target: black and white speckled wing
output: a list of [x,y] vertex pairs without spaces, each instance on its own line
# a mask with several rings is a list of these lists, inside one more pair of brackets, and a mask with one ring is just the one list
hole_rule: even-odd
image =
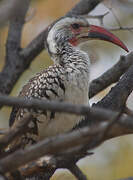
[[[19,97],[29,98],[29,99],[33,98],[51,100],[55,100],[62,101],[64,100],[65,90],[65,84],[66,78],[65,74],[64,69],[62,66],[58,65],[52,65],[54,66],[50,66],[49,68],[38,73],[32,78],[29,81],[22,89],[22,90],[19,95]],[[50,112],[42,111],[37,109],[33,109],[31,110],[30,110],[33,115],[33,120],[29,125],[29,132],[38,136],[39,134],[38,130],[38,126],[43,126],[45,131],[46,124],[53,119],[54,119],[55,115],[55,113],[54,112]],[[27,109],[18,108],[14,107],[11,113],[9,121],[9,125],[12,126],[16,120],[23,120],[24,113],[28,111]],[[25,136],[28,137],[28,134]],[[30,140],[30,135],[29,138]]]

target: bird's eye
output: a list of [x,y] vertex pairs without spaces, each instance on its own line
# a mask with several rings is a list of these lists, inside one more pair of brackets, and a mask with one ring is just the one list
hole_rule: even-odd
[[72,28],[75,29],[79,29],[80,25],[76,23],[74,23],[73,25],[72,23]]

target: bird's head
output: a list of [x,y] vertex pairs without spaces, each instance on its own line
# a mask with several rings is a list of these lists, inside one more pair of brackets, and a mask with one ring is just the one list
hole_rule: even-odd
[[97,39],[107,41],[115,44],[119,46],[128,52],[128,50],[126,46],[114,35],[110,32],[102,27],[97,26],[89,24],[88,19],[80,17],[65,17],[56,22],[50,29],[47,38],[47,47],[50,53],[53,54],[60,54],[62,50],[65,45],[69,44],[73,46],[76,46],[83,42],[90,40]]

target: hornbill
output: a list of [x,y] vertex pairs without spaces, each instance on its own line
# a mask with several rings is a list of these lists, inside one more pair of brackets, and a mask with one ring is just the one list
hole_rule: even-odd
[[[106,41],[110,42],[119,46],[128,52],[127,47],[114,35],[107,30],[102,27],[97,26],[89,24],[88,19],[81,17],[64,17],[59,20],[49,29],[46,42],[47,49],[50,56],[54,62],[54,64],[46,69],[44,69],[29,80],[27,84],[23,87],[18,97],[23,97],[29,99],[35,98],[49,101],[54,100],[63,102],[67,102],[75,104],[81,104],[88,105],[89,98],[88,97],[89,85],[89,81],[90,61],[87,53],[79,49],[78,45],[86,41],[97,39]],[[22,121],[25,113],[29,112],[33,116],[32,121],[28,125],[28,131],[16,140],[13,144],[21,143],[22,147],[35,143],[47,137],[53,136],[70,131],[84,118],[84,117],[76,115],[56,112],[44,111],[37,109],[30,109],[14,107],[10,116],[10,126],[14,126],[17,121]]]

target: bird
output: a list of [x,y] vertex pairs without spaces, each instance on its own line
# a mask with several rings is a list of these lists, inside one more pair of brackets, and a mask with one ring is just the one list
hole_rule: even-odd
[[[122,41],[110,32],[104,28],[99,26],[93,25],[89,23],[88,18],[77,16],[71,17],[64,17],[60,19],[49,28],[47,36],[46,43],[47,50],[54,64],[34,75],[23,87],[18,96],[28,99],[37,99],[49,101],[54,100],[60,102],[66,102],[74,104],[78,104],[89,105],[89,100],[88,96],[89,88],[90,60],[88,54],[79,48],[80,44],[93,39],[107,41],[115,44],[119,46],[128,52],[127,48]],[[28,111],[32,115],[32,119],[28,125],[28,129],[26,133],[21,136],[14,144],[21,143],[23,148],[29,145],[36,143],[41,140],[64,133],[71,131],[76,125],[82,121],[83,117],[78,115],[55,112],[45,111],[34,108],[35,109],[29,109],[17,107],[13,107],[10,117],[9,122],[9,126],[14,126],[15,122],[22,121],[25,115]]]

